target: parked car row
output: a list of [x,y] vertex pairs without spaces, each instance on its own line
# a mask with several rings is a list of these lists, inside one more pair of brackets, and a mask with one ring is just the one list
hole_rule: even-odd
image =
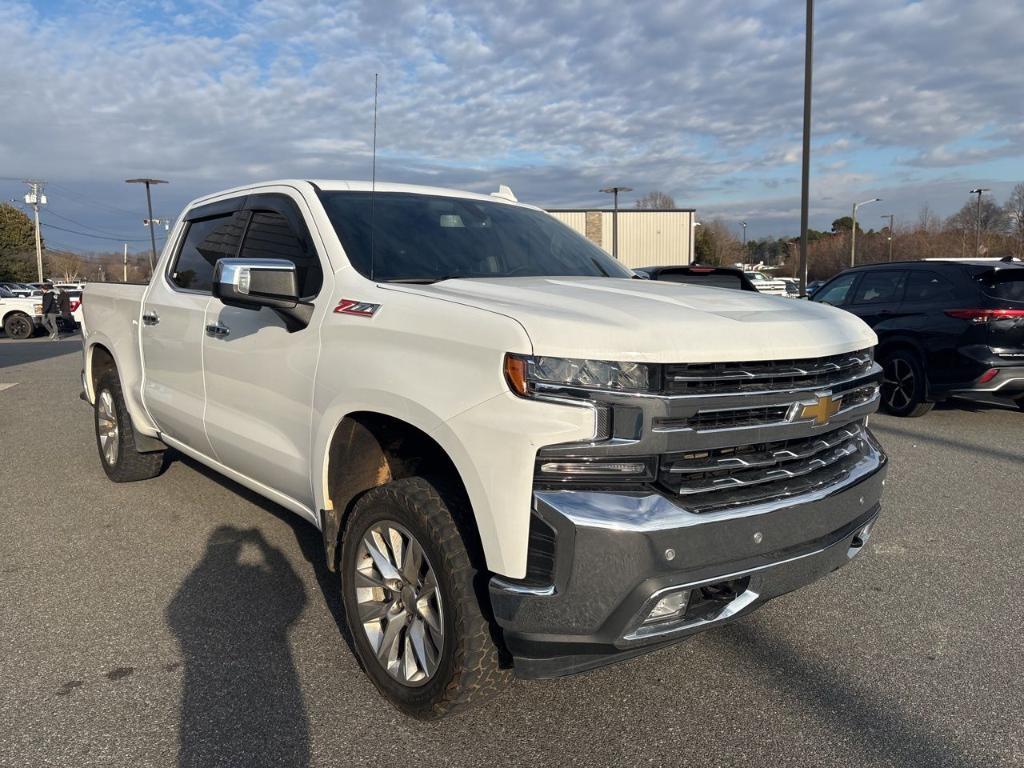
[[[8,283],[0,283],[0,325],[9,339],[28,339],[42,329],[43,304],[42,300],[43,290],[34,290],[34,284]],[[83,322],[82,302],[83,292],[80,284],[54,285],[58,293],[65,293],[68,298],[68,307],[67,316],[62,315],[57,318],[58,328],[63,332],[72,332]],[[17,292],[9,286],[18,286]]]

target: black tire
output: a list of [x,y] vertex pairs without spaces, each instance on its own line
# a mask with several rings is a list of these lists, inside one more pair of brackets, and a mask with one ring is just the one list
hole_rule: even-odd
[[[346,620],[360,664],[383,696],[404,713],[424,721],[436,718],[496,696],[511,678],[511,672],[501,667],[498,649],[474,587],[480,574],[456,522],[467,512],[457,495],[441,492],[439,485],[421,477],[409,477],[370,490],[359,499],[348,518],[342,537],[339,569]],[[431,643],[437,670],[415,683],[401,681],[403,662],[394,661],[398,671],[388,672],[371,643],[370,632],[380,633],[377,647],[383,649],[393,608],[403,609],[404,590],[367,586],[370,582],[361,578],[369,565],[371,575],[384,577],[384,570],[374,571],[377,560],[368,559],[365,537],[395,524],[416,540],[423,551],[426,575],[434,572],[440,601],[435,620],[443,629],[439,650]],[[417,596],[407,616],[396,623],[401,627],[390,647],[412,654],[414,668],[423,651],[417,656],[411,642],[421,604]],[[391,604],[387,614],[361,622],[360,594],[365,606]],[[420,617],[420,645],[424,645],[424,619]],[[399,547],[407,553],[409,544],[403,540]],[[415,573],[424,573],[424,567],[418,566]]]
[[[157,476],[164,466],[164,451],[140,453],[136,448],[134,431],[116,371],[107,371],[101,375],[95,389],[94,422],[97,446],[102,466],[109,479],[115,482],[131,482],[148,479]],[[113,416],[112,428],[108,417],[108,413]],[[111,443],[103,438],[113,441],[113,450],[109,447]]]
[[19,312],[15,312],[5,318],[4,323],[4,331],[9,338],[16,339],[29,339],[35,332],[35,326],[31,317],[24,313]]
[[885,356],[881,361],[883,372],[883,382],[881,388],[881,410],[886,413],[902,417],[919,417],[928,413],[934,406],[934,402],[927,401],[927,382],[925,370],[918,357],[914,352],[904,349],[897,349]]

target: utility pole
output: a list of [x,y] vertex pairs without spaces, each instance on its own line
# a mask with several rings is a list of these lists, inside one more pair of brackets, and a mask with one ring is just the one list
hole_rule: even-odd
[[127,242],[124,243],[123,260],[123,282],[127,283],[127,252],[128,246]]
[[889,218],[888,241],[888,261],[892,263],[893,257],[894,222],[894,213],[880,216],[884,219]]
[[984,192],[991,191],[987,188],[978,188],[970,190],[970,194],[977,194],[976,234],[976,255],[981,256],[981,233],[982,229],[981,216],[981,199]]
[[45,182],[37,180],[23,180],[32,190],[24,197],[25,203],[32,206],[34,214],[35,232],[35,243],[37,259],[37,281],[42,283],[43,279],[42,251],[39,209],[39,205],[45,205],[47,201],[46,197],[43,193]]
[[145,184],[148,210],[148,218],[146,221],[149,227],[151,238],[151,247],[150,268],[151,274],[155,268],[156,257],[155,234],[153,226],[154,222],[152,210],[152,204],[150,186],[156,184],[165,184],[170,182],[163,180],[151,178],[126,179],[126,183],[140,183]]
[[633,191],[632,188],[621,186],[615,186],[601,189],[600,192],[613,194],[613,250],[612,254],[615,259],[618,259],[618,244],[617,227],[618,205],[618,196],[620,192],[628,192]]
[[811,119],[813,55],[813,18],[814,4],[813,0],[806,0],[804,88],[802,156],[801,203],[800,268],[800,297],[807,296],[806,291],[808,272],[808,231]]
[[851,246],[850,267],[855,266],[855,250],[857,223],[857,211],[859,207],[868,204],[881,201],[881,197],[868,200],[853,204],[852,213],[851,242]]

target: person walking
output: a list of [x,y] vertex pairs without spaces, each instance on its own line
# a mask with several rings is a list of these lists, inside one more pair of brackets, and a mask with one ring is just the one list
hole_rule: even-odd
[[53,341],[59,340],[60,336],[57,320],[60,314],[59,298],[51,282],[45,282],[42,300],[43,326],[50,332],[50,339]]
[[75,326],[71,310],[71,300],[69,291],[65,288],[60,288],[58,295],[58,303],[61,319],[66,330],[73,332]]

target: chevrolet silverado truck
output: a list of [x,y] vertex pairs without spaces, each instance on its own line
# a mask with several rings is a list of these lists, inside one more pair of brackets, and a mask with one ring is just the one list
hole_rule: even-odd
[[506,188],[492,196],[395,184],[292,180],[242,187],[195,200],[177,221],[148,285],[89,284],[84,305],[84,397],[92,406],[102,469],[116,483],[158,475],[170,447],[290,510],[322,532],[325,563],[336,575],[354,648],[366,673],[385,697],[407,714],[429,719],[487,697],[514,675],[529,678],[564,676],[643,653],[744,616],[766,602],[832,572],[862,551],[879,511],[887,459],[866,426],[879,401],[880,369],[872,357],[876,336],[858,317],[828,306],[717,288],[641,280],[609,255],[538,208],[518,203]]

